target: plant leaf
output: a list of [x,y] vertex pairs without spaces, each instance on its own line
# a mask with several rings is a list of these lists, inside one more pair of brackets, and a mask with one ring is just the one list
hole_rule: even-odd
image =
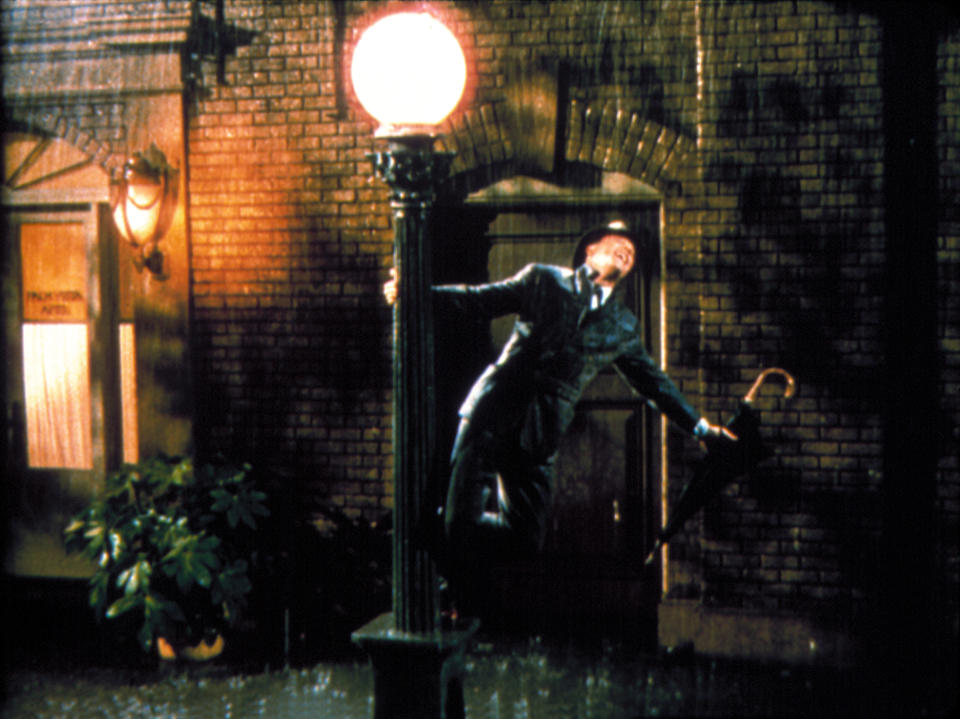
[[233,495],[222,488],[218,487],[210,491],[211,497],[215,500],[211,508],[214,511],[222,511],[228,508],[233,502]]
[[247,593],[251,590],[252,586],[247,575],[247,564],[245,560],[239,559],[229,565],[218,577],[223,593],[226,597],[240,597]]
[[122,553],[124,548],[124,543],[122,535],[117,530],[111,530],[108,535],[111,548],[111,555],[116,561]]
[[194,580],[194,575],[184,561],[177,569],[176,577],[178,587],[182,593],[188,593],[192,587]]
[[98,614],[102,611],[106,598],[108,586],[109,575],[104,572],[96,572],[89,582],[90,586],[89,603],[92,608],[96,610]]
[[237,510],[241,520],[249,527],[255,529],[256,527],[256,522],[248,507],[243,505],[238,505]]
[[149,586],[149,581],[152,569],[150,562],[144,559],[140,559],[131,566],[119,574],[116,584],[118,588],[123,588],[125,595],[131,595],[137,593],[141,588]]
[[149,651],[153,642],[153,622],[145,620],[142,626],[138,631],[137,636],[139,642],[144,651]]
[[202,587],[209,588],[212,581],[212,576],[208,568],[203,564],[198,562],[195,568],[194,580]]
[[111,604],[107,609],[106,614],[106,618],[114,618],[140,605],[143,601],[143,597],[139,595],[125,595]]

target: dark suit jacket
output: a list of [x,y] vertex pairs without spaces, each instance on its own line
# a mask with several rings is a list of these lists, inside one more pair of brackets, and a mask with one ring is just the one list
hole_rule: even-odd
[[460,416],[497,434],[519,435],[522,447],[534,457],[546,459],[556,452],[560,439],[574,417],[575,405],[587,384],[604,368],[614,362],[634,387],[684,430],[691,431],[700,417],[668,376],[655,364],[642,343],[638,319],[614,297],[593,311],[578,291],[577,273],[567,268],[532,263],[511,278],[483,285],[447,285],[434,288],[438,317],[453,312],[477,313],[490,318],[517,312],[518,316],[513,331],[496,362],[486,368],[474,384],[460,410]]

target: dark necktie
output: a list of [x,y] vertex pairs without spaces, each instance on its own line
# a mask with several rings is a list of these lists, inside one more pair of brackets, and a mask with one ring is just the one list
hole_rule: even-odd
[[591,281],[588,276],[588,271],[586,267],[582,267],[578,272],[578,283],[579,281],[578,296],[581,308],[578,320],[578,326],[582,323],[586,315],[590,310],[599,308],[602,303],[602,288]]

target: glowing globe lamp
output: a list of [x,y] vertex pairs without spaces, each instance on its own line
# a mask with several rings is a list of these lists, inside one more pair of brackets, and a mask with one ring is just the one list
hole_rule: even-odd
[[415,134],[428,134],[451,113],[459,101],[464,89],[466,76],[466,63],[461,47],[452,32],[427,12],[403,12],[384,17],[364,31],[354,51],[351,67],[351,79],[357,96],[364,109],[381,123],[376,135],[385,137]]

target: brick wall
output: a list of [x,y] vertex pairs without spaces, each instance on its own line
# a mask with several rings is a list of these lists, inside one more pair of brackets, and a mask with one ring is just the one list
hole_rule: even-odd
[[882,193],[883,139],[880,114],[879,25],[877,18],[816,3],[706,4],[701,15],[704,71],[701,137],[704,205],[709,208],[698,250],[704,278],[697,291],[711,300],[700,304],[702,335],[698,348],[707,406],[719,411],[728,406],[731,383],[743,382],[754,366],[785,365],[799,380],[799,395],[786,403],[770,400],[762,404],[764,421],[774,432],[780,455],[774,463],[732,488],[705,513],[701,557],[705,600],[717,604],[766,608],[814,608],[829,602],[849,607],[874,579],[879,532],[881,315],[884,250]]
[[389,506],[390,432],[389,313],[379,297],[378,286],[393,245],[385,189],[373,180],[364,153],[370,149],[370,125],[338,104],[333,16],[327,3],[229,3],[228,20],[258,33],[252,44],[227,61],[225,85],[208,82],[209,94],[198,101],[189,125],[194,328],[199,390],[199,424],[205,446],[288,471],[307,480],[297,493],[308,502],[315,497],[376,518]]
[[[757,405],[778,455],[750,477],[729,487],[670,545],[669,596],[697,598],[708,608],[781,611],[828,618],[844,627],[878,609],[885,586],[884,532],[885,280],[888,245],[884,191],[883,24],[868,4],[839,2],[505,0],[431,3],[461,40],[470,68],[464,101],[444,128],[443,143],[457,153],[446,191],[458,196],[520,173],[565,178],[601,170],[621,172],[658,189],[663,199],[668,370],[692,400],[714,419],[730,415],[760,366],[781,365],[797,375],[799,396],[785,401],[768,389]],[[377,520],[392,506],[390,411],[391,315],[379,296],[393,250],[386,186],[371,176],[372,123],[357,106],[349,86],[347,60],[361,28],[402,2],[226,0],[226,23],[252,33],[225,61],[223,83],[209,57],[187,109],[192,344],[198,449],[253,461],[287,475],[291,496],[307,508],[333,503],[352,515]],[[146,102],[135,77],[124,88],[90,87],[90,94],[31,86],[30,77],[76,77],[69,62],[50,70],[60,57],[119,59],[123,43],[163,54],[158,35],[181,43],[190,18],[187,0],[149,2],[18,0],[3,3],[6,126],[65,139],[109,170],[141,146]],[[960,33],[954,16],[940,16],[937,62],[938,207],[936,295],[940,413],[928,422],[939,443],[932,534],[936,549],[931,608],[946,604],[956,637],[960,568],[956,541],[960,511],[960,220],[959,216]],[[675,499],[700,451],[688,438],[668,434],[669,495]],[[170,386],[168,357],[159,356],[156,373]],[[150,66],[159,86],[171,87],[162,68]]]
[[940,390],[943,412],[938,429],[943,449],[938,463],[937,490],[937,537],[938,547],[937,570],[943,581],[939,589],[945,596],[954,618],[954,637],[957,633],[958,604],[960,600],[960,555],[957,551],[956,537],[960,534],[960,426],[960,36],[955,30],[945,38],[938,50],[938,73],[940,80],[940,102],[938,112],[938,150],[940,165],[939,185],[938,278],[938,329],[942,364]]
[[91,157],[93,162],[108,171],[122,164],[126,157],[123,153],[127,136],[126,130],[129,120],[125,103],[113,101],[98,103],[82,103],[65,107],[59,104],[43,107],[9,108],[7,114],[10,130],[17,129],[25,132],[42,133],[65,140]]
[[[116,0],[90,0],[86,2],[64,2],[36,0],[3,3],[2,22],[5,32],[4,59],[4,114],[9,129],[50,136],[65,140],[89,156],[93,162],[109,172],[123,163],[130,152],[144,149],[131,146],[131,128],[142,123],[136,104],[125,91],[152,79],[167,80],[150,66],[148,54],[140,62],[147,62],[139,79],[111,77],[108,87],[92,68],[98,61],[115,59],[121,55],[110,44],[124,43],[132,47],[150,36],[152,40],[176,38],[185,32],[189,17],[189,0],[150,0],[133,4]],[[149,51],[162,56],[163,50],[152,44]],[[166,83],[161,81],[151,90],[155,91]]]
[[[671,585],[678,594],[721,606],[856,615],[876,594],[880,559],[882,462],[882,276],[885,257],[879,20],[858,5],[817,2],[532,2],[436,3],[436,7],[460,37],[472,68],[463,105],[449,121],[445,142],[458,153],[450,186],[461,193],[543,165],[543,154],[513,115],[510,99],[520,71],[566,74],[564,163],[623,171],[659,189],[664,197],[669,371],[712,418],[731,413],[759,367],[778,364],[796,373],[800,394],[790,401],[765,392],[758,406],[779,454],[752,477],[732,487],[703,513],[698,532],[688,531],[671,546]],[[189,116],[190,210],[193,281],[193,319],[201,445],[290,471],[299,478],[295,491],[306,502],[331,502],[374,520],[390,506],[390,315],[378,295],[392,251],[386,187],[371,177],[372,124],[354,104],[344,68],[356,29],[393,6],[381,3],[269,2],[227,1],[227,21],[257,32],[251,44],[227,59],[224,85],[206,67],[206,89]],[[957,225],[952,202],[941,202],[940,295],[946,425],[957,425]],[[941,48],[941,188],[956,197],[957,80],[956,33]],[[949,537],[959,510],[956,448],[944,451],[938,484],[940,537]],[[670,435],[671,489],[683,486],[695,445]],[[956,538],[942,544],[945,586],[957,588]]]

